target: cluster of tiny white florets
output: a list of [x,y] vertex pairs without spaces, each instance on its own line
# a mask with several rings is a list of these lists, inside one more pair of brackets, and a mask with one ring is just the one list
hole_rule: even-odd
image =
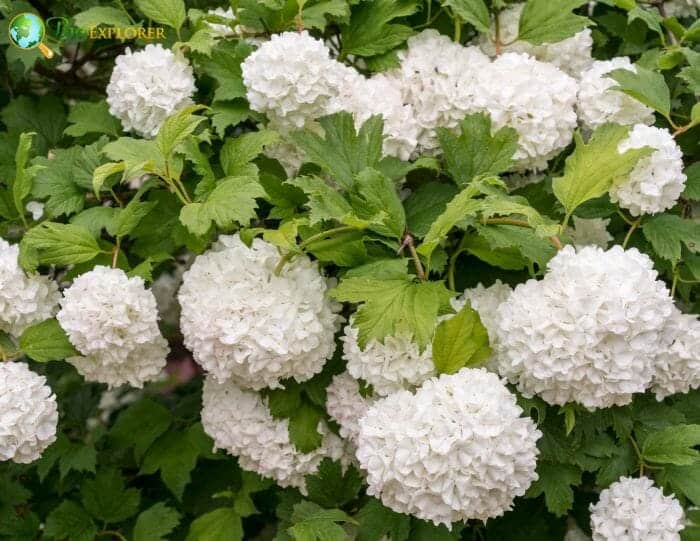
[[613,237],[607,230],[611,219],[598,218],[586,219],[575,216],[572,219],[574,227],[567,228],[567,233],[576,247],[581,247],[589,245],[598,246],[602,248],[607,248]]
[[486,329],[489,337],[489,344],[492,349],[492,356],[484,363],[484,367],[493,371],[497,370],[496,360],[498,339],[497,332],[497,313],[498,307],[511,295],[512,291],[510,286],[501,282],[500,280],[496,280],[496,282],[489,287],[485,287],[480,283],[475,288],[466,289],[460,297],[451,301],[453,308],[457,311],[461,310],[464,305],[469,301],[471,307],[478,312],[481,322]]
[[683,509],[675,497],[664,495],[662,490],[654,486],[652,481],[645,477],[635,478],[623,477],[600,493],[599,501],[595,505],[591,505],[591,524],[593,541],[680,541],[680,532],[684,527],[685,518]]
[[4,240],[0,238],[0,330],[18,338],[26,328],[50,318],[56,313],[60,296],[57,285],[48,278],[40,275],[27,275],[18,264],[19,246],[11,245]]
[[483,369],[463,369],[457,373],[427,380],[415,393],[400,391],[376,402],[360,420],[357,457],[363,470],[367,472],[368,494],[375,496],[391,509],[450,527],[452,522],[473,519],[483,520],[501,515],[511,508],[514,498],[522,495],[536,478],[537,440],[541,435],[532,419],[521,417],[522,410],[498,376]]
[[637,100],[620,91],[614,89],[617,85],[615,80],[606,75],[612,71],[620,69],[636,72],[636,68],[627,57],[617,57],[610,60],[602,61],[595,61],[591,67],[580,76],[577,107],[580,120],[587,129],[593,130],[602,124],[610,122],[624,125],[643,124],[652,124],[654,120],[653,110]]
[[489,58],[476,47],[463,47],[432,29],[428,29],[408,39],[406,49],[398,52],[400,67],[393,70],[388,75],[402,91],[404,101],[412,106],[419,131],[418,136],[418,152],[422,154],[435,154],[439,147],[435,128],[456,128],[466,115],[477,111],[476,97],[480,90],[478,82],[484,71],[490,63]]
[[280,387],[280,381],[289,377],[303,382],[319,372],[335,350],[334,335],[338,323],[337,306],[326,298],[327,284],[316,263],[305,256],[298,257],[285,266],[278,277],[274,272],[280,258],[276,247],[258,238],[248,247],[236,236],[221,238],[218,246],[196,258],[190,269],[184,274],[179,299],[182,310],[181,328],[185,341],[199,364],[219,380],[233,379],[241,386],[255,389]]
[[700,387],[700,322],[695,315],[682,313],[675,309],[673,315],[667,320],[662,338],[663,347],[655,360],[655,372],[651,388],[659,400],[676,393],[686,393],[690,390]]
[[326,391],[326,409],[331,419],[338,423],[340,436],[356,446],[359,432],[359,420],[376,400],[375,396],[361,396],[359,381],[346,372],[334,376]]
[[683,172],[683,153],[668,130],[637,123],[631,130],[628,137],[619,144],[618,150],[621,154],[628,150],[649,147],[655,150],[650,155],[640,158],[628,177],[618,180],[610,190],[611,202],[619,202],[620,207],[628,209],[631,215],[636,216],[646,213],[653,214],[673,207],[685,188],[686,176]]
[[700,0],[668,0],[664,5],[666,16],[671,17],[673,16],[681,18],[690,17],[697,17],[700,10]]
[[171,272],[164,272],[152,283],[151,290],[156,300],[160,321],[175,328],[179,323],[180,317],[180,307],[177,298],[177,293],[182,283],[182,278],[184,273],[191,264],[194,258],[194,254],[188,253],[178,257]]
[[[499,42],[506,45],[500,45],[500,52],[513,52],[526,53],[541,61],[550,63],[574,77],[578,77],[582,72],[589,68],[593,61],[591,51],[593,42],[590,29],[584,29],[571,37],[555,43],[548,43],[537,45],[518,39],[520,17],[524,7],[524,2],[510,5],[499,13]],[[482,34],[479,39],[479,44],[482,50],[492,58],[499,53],[496,46],[496,29],[494,20],[488,34]]]
[[196,90],[192,67],[184,57],[164,48],[159,44],[149,44],[141,51],[133,52],[129,49],[115,59],[115,66],[106,90],[110,113],[121,121],[124,130],[134,132],[148,138],[155,136],[168,116],[192,103],[192,96]]
[[518,134],[518,149],[514,155],[519,169],[546,169],[547,161],[561,151],[571,142],[577,123],[575,108],[578,87],[575,80],[551,64],[539,61],[525,54],[505,53],[493,61],[480,77],[481,90],[476,101],[490,115],[495,130],[506,126],[515,129]]
[[499,373],[509,378],[527,397],[537,393],[547,402],[560,405],[575,401],[590,409],[628,404],[635,392],[643,392],[649,385],[653,375],[654,361],[662,347],[661,334],[666,320],[674,310],[673,302],[664,283],[658,279],[651,259],[635,249],[625,251],[618,245],[607,251],[590,246],[576,250],[568,245],[550,261],[548,272],[541,281],[531,280],[518,286],[498,310]]
[[204,430],[214,441],[216,448],[220,448],[237,457],[241,467],[273,479],[282,487],[297,487],[305,494],[305,476],[316,472],[321,461],[326,457],[340,461],[344,455],[343,442],[322,423],[318,427],[323,436],[322,446],[308,453],[300,453],[289,439],[288,419],[275,419],[271,414],[264,399],[257,392],[240,389],[233,381],[219,382],[210,375],[206,377],[203,390],[203,406],[201,417]]
[[0,461],[11,460],[18,463],[30,463],[38,459],[46,448],[55,441],[58,419],[58,411],[55,396],[46,382],[46,378],[31,371],[25,363],[13,362],[0,363]]
[[87,380],[105,383],[111,387],[127,384],[138,387],[157,377],[165,366],[168,352],[167,341],[161,336],[158,326],[158,315],[155,297],[145,287],[143,279],[136,277],[129,278],[122,270],[99,266],[77,277],[71,286],[65,290],[57,318],[72,344],[83,356],[66,358]]
[[418,386],[431,377],[435,375],[435,369],[432,357],[432,350],[429,344],[422,352],[410,335],[399,333],[394,336],[387,336],[382,343],[373,339],[368,342],[363,351],[358,342],[359,331],[354,327],[352,317],[350,323],[344,327],[344,334],[341,338],[343,345],[343,357],[347,363],[347,370],[353,378],[362,379],[372,386],[377,394],[384,396],[396,391]]
[[320,41],[305,32],[287,32],[275,35],[246,58],[241,67],[248,100],[252,109],[266,114],[269,120],[276,126],[283,129],[296,129],[305,127],[311,120],[346,109],[342,95],[343,89],[353,85],[361,76],[354,70],[331,58],[329,49]]

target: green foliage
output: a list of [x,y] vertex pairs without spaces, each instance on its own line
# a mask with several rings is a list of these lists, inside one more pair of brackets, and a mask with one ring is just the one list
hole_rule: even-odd
[[72,345],[56,319],[50,319],[27,328],[22,334],[19,340],[19,344],[21,351],[33,359],[40,362],[45,362],[53,360],[61,360],[67,357],[74,356],[79,354]]
[[554,43],[570,37],[587,27],[591,22],[585,17],[572,14],[572,10],[577,8],[584,3],[580,0],[558,0],[554,2],[547,0],[527,0],[520,17],[518,39],[526,41],[536,45],[544,43]]
[[691,251],[697,253],[700,249],[700,224],[690,220],[686,220],[678,216],[669,214],[660,214],[648,220],[643,227],[644,235],[659,256],[670,261],[674,265],[681,261],[682,246],[684,245]]
[[492,351],[489,345],[488,335],[486,329],[481,322],[479,315],[467,302],[457,314],[439,324],[436,328],[432,343],[432,355],[436,370],[440,374],[444,373],[451,374],[466,366],[473,366],[478,365],[487,359]]
[[668,118],[671,110],[670,95],[669,89],[662,74],[637,66],[635,72],[623,69],[617,69],[609,73],[608,76],[614,79],[619,85],[613,88],[629,95]]

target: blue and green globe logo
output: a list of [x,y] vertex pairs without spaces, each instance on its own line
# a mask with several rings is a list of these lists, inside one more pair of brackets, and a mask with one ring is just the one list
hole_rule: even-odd
[[53,51],[44,45],[43,42],[46,32],[45,26],[42,18],[33,13],[26,12],[16,15],[11,21],[9,27],[9,36],[12,44],[22,49],[27,50],[38,48],[48,58],[53,57]]

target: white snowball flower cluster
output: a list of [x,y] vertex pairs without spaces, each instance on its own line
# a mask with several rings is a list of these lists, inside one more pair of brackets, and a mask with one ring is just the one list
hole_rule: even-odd
[[[573,77],[577,77],[584,71],[589,68],[593,61],[591,54],[593,41],[590,29],[584,29],[571,37],[555,43],[548,43],[536,45],[517,39],[519,31],[519,20],[525,4],[518,3],[510,5],[499,13],[499,41],[503,44],[500,48],[500,52],[513,52],[526,53],[541,61],[550,63]],[[479,43],[482,50],[491,57],[495,57],[498,53],[496,45],[496,31],[494,20],[488,34],[480,34]]]
[[359,382],[346,371],[333,377],[332,381],[326,389],[327,396],[326,403],[326,409],[331,419],[337,422],[340,427],[340,436],[354,445],[356,445],[359,432],[359,420],[376,400],[374,396],[363,397],[360,391]]
[[515,497],[523,495],[532,482],[537,479],[536,460],[538,453],[536,442],[541,435],[532,419],[520,417],[522,410],[498,376],[483,369],[462,369],[458,373],[428,380],[413,395],[408,391],[400,391],[376,402],[361,419],[357,457],[362,468],[367,472],[368,494],[377,497],[391,509],[450,527],[452,522],[470,519],[484,520],[501,515],[511,507]]
[[576,247],[582,247],[588,245],[598,246],[602,248],[607,248],[613,237],[607,230],[611,219],[596,218],[586,219],[575,216],[572,219],[574,227],[568,227],[567,232]]
[[636,68],[627,57],[617,57],[610,60],[602,61],[595,61],[591,67],[581,75],[577,106],[579,118],[585,127],[592,130],[605,123],[610,122],[624,125],[643,124],[652,124],[654,120],[653,110],[627,94],[613,89],[617,84],[615,80],[606,75],[617,69],[625,69],[636,73]]
[[131,131],[148,138],[156,135],[166,118],[175,112],[193,103],[191,97],[196,89],[192,68],[184,57],[164,48],[159,44],[149,44],[143,50],[132,53],[130,49],[116,58],[113,72],[106,90],[110,113],[121,121],[124,130]]
[[323,42],[312,37],[305,32],[288,32],[274,35],[246,58],[241,67],[248,100],[252,109],[265,114],[274,126],[285,130],[302,128],[317,118],[343,110],[345,105],[342,95],[343,89],[353,86],[361,76],[354,70],[331,58],[330,52]]
[[650,147],[654,150],[652,154],[641,158],[627,178],[619,180],[610,190],[611,201],[615,203],[619,202],[620,207],[628,209],[631,215],[636,216],[646,213],[653,214],[673,207],[685,188],[686,176],[683,172],[683,153],[668,130],[637,123],[631,130],[628,137],[619,144],[618,152],[623,153],[631,149]]
[[324,437],[320,447],[307,454],[298,451],[290,441],[288,430],[288,419],[274,419],[265,402],[258,393],[241,389],[233,381],[220,382],[208,375],[204,382],[201,418],[205,432],[214,440],[216,448],[220,448],[237,457],[242,468],[273,479],[282,487],[297,487],[305,494],[305,476],[316,472],[321,461],[326,457],[340,461],[344,455],[343,442],[322,424],[318,427]]
[[594,541],[680,541],[680,532],[684,527],[685,518],[683,509],[675,497],[664,495],[662,490],[654,486],[652,481],[645,477],[635,478],[623,477],[600,493],[599,502],[591,506],[591,524]]
[[497,321],[497,313],[498,307],[511,295],[512,291],[510,286],[501,282],[500,280],[496,280],[496,282],[489,287],[485,287],[480,283],[474,288],[466,289],[460,297],[451,301],[453,308],[457,311],[461,310],[464,305],[469,302],[472,308],[478,312],[482,323],[486,329],[489,337],[489,344],[493,352],[489,359],[485,360],[484,367],[493,371],[497,370],[496,357],[498,348]]
[[178,299],[182,308],[181,327],[187,347],[193,352],[196,361],[219,380],[233,379],[241,386],[258,390],[265,387],[280,387],[280,381],[291,377],[301,382],[320,372],[335,350],[334,334],[339,320],[336,313],[338,306],[325,297],[328,286],[317,265],[304,255],[286,265],[278,277],[273,272],[281,257],[274,245],[256,238],[249,249],[237,235],[221,238],[220,245],[197,257],[189,270],[184,275]]
[[55,441],[58,421],[58,410],[55,396],[46,382],[46,378],[31,371],[25,363],[13,362],[0,363],[0,461],[12,460],[17,463],[27,464],[37,460],[48,446]]
[[676,393],[686,393],[693,389],[700,387],[700,322],[695,315],[682,313],[676,309],[665,325],[662,341],[664,346],[657,357],[655,363],[655,372],[651,388],[659,400]]
[[0,330],[16,337],[20,336],[27,327],[53,317],[56,312],[60,295],[57,285],[47,277],[39,275],[26,275],[18,263],[19,249],[18,245],[11,245],[4,240],[0,238]]
[[668,0],[664,5],[666,16],[670,17],[674,16],[680,18],[693,17],[697,17],[700,10],[700,0]]
[[551,64],[539,61],[525,54],[505,53],[498,57],[481,75],[480,81],[481,89],[477,100],[480,106],[490,114],[494,130],[507,126],[516,130],[518,134],[518,149],[514,157],[519,169],[545,169],[547,161],[561,151],[571,142],[577,123],[575,108],[578,87],[575,80]]
[[652,380],[654,360],[662,347],[661,332],[666,320],[675,308],[665,284],[657,278],[651,259],[635,249],[623,250],[619,245],[605,251],[597,247],[587,246],[576,251],[572,246],[565,246],[549,263],[548,272],[541,281],[531,280],[518,286],[498,310],[498,372],[509,378],[526,396],[539,395],[548,403],[560,405],[575,401],[590,409],[629,404],[633,393],[644,391]]
[[422,353],[410,336],[399,333],[394,336],[386,336],[383,343],[376,340],[370,340],[363,351],[360,347],[358,341],[358,331],[353,325],[353,318],[344,329],[344,334],[341,338],[343,345],[343,357],[347,363],[347,370],[351,376],[357,379],[362,379],[371,385],[376,393],[382,396],[401,390],[418,386],[431,377],[435,375],[435,371],[430,344]]
[[478,47],[464,47],[432,29],[427,29],[407,40],[407,49],[398,52],[400,67],[390,72],[389,76],[402,91],[405,102],[412,106],[419,131],[418,136],[418,152],[425,154],[436,154],[439,144],[435,130],[439,127],[448,128],[456,128],[466,115],[477,111],[476,97],[480,90],[478,82],[484,71],[490,63],[488,57],[480,51]]
[[137,388],[157,377],[165,366],[168,349],[167,341],[161,336],[158,326],[158,315],[155,297],[145,287],[143,279],[136,277],[130,278],[120,269],[97,266],[92,270],[77,277],[69,288],[65,290],[57,318],[72,344],[83,356],[66,358],[89,381],[105,383],[112,388],[127,383]]

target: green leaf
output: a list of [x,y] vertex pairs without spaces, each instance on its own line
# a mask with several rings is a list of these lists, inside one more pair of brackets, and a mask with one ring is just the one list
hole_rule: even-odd
[[264,491],[274,484],[273,480],[266,479],[255,473],[243,470],[241,472],[242,480],[241,487],[236,493],[234,497],[233,508],[240,517],[248,517],[259,513],[251,497],[253,493]]
[[96,469],[97,454],[94,446],[81,443],[72,443],[67,446],[64,454],[60,457],[59,466],[60,478],[63,479],[72,471],[81,472],[90,472],[95,473]]
[[[165,159],[156,143],[152,140],[136,139],[128,137],[120,137],[120,138],[105,145],[102,150],[103,154],[116,163],[123,163],[123,180],[127,180],[141,175],[144,173],[151,173],[161,176],[166,176],[166,168]],[[116,170],[108,174],[113,174]]]
[[517,226],[507,225],[490,225],[486,226],[478,226],[477,229],[480,236],[484,238],[492,249],[516,249],[525,258],[531,262],[537,263],[540,268],[544,269],[551,258],[556,254],[556,250],[550,242],[539,237],[530,229]]
[[56,319],[50,319],[27,328],[22,334],[19,341],[21,351],[33,359],[40,362],[45,362],[55,360],[61,360],[71,356],[75,356],[79,354],[70,342],[66,334]]
[[191,105],[174,113],[168,117],[160,128],[154,141],[156,146],[160,151],[161,155],[167,159],[179,145],[183,143],[195,130],[205,118],[194,114],[195,112],[203,110],[207,106],[199,105]]
[[660,431],[651,433],[645,440],[642,449],[642,455],[645,460],[652,463],[673,464],[679,466],[688,466],[700,461],[700,452],[693,447],[700,445],[700,425],[690,424],[670,426]]
[[215,80],[218,84],[214,94],[214,101],[232,100],[246,97],[246,90],[242,78],[241,63],[252,50],[252,46],[242,41],[237,43],[233,41],[221,41],[212,51],[211,55],[200,59],[200,66],[204,72]]
[[383,125],[382,117],[378,115],[370,117],[362,126],[358,132],[356,132],[352,115],[344,112],[320,118],[319,122],[324,132],[324,137],[317,135],[314,131],[306,130],[293,132],[289,137],[305,154],[309,161],[319,166],[330,174],[332,178],[344,188],[348,189],[353,187],[355,176],[368,167],[376,167],[382,157]]
[[398,239],[403,237],[406,225],[404,209],[393,182],[376,170],[367,168],[356,176],[353,188],[349,193],[349,198],[356,215],[369,223],[368,228],[382,235]]
[[409,538],[409,534],[411,526],[411,518],[407,515],[397,513],[382,505],[379,500],[372,498],[359,510],[356,516],[359,523],[358,533],[356,541],[381,541],[386,535],[393,541],[405,541]]
[[452,374],[466,366],[475,366],[480,364],[490,356],[492,350],[489,346],[488,334],[477,312],[467,302],[457,314],[442,322],[436,328],[432,343],[432,356],[438,374]]
[[617,69],[610,72],[606,76],[615,80],[619,84],[611,89],[618,90],[625,93],[658,112],[667,118],[669,117],[671,106],[669,89],[662,74],[645,69],[640,66],[636,66],[636,73],[626,69]]
[[501,248],[493,247],[491,242],[483,236],[474,234],[467,234],[461,243],[460,248],[473,255],[492,266],[498,267],[507,270],[521,270],[527,266],[528,262],[517,247],[511,247]]
[[691,252],[696,253],[700,252],[700,223],[671,214],[660,214],[649,219],[643,226],[643,233],[658,256],[669,261],[675,266],[680,260],[682,253],[682,245],[686,246]]
[[[678,77],[685,81],[690,91],[696,95],[700,94],[700,54],[688,48],[684,48],[683,51],[688,61],[688,65],[681,69],[678,74]],[[700,35],[700,26],[698,26],[698,32]]]
[[75,215],[71,219],[69,223],[87,228],[94,237],[99,238],[103,229],[110,230],[114,230],[114,221],[118,213],[118,208],[98,206],[89,208]]
[[537,45],[545,43],[556,43],[572,36],[586,28],[591,22],[588,18],[573,14],[572,11],[585,3],[585,0],[527,0],[520,17],[518,39]]
[[309,224],[314,225],[327,220],[335,220],[342,224],[358,227],[363,227],[367,224],[356,217],[350,204],[340,193],[321,178],[313,176],[302,176],[288,181],[287,183],[302,190],[309,198],[306,206],[310,209],[309,218]]
[[429,182],[424,184],[414,191],[405,199],[403,203],[406,215],[406,222],[408,230],[414,235],[418,237],[422,237],[426,235],[432,224],[445,210],[447,203],[452,200],[458,192],[454,185],[434,182]]
[[552,186],[555,195],[570,215],[578,206],[587,201],[599,197],[608,192],[617,179],[624,179],[635,166],[639,159],[650,154],[652,150],[647,147],[639,149],[632,149],[620,154],[617,149],[620,142],[628,136],[629,127],[610,124],[606,124],[596,129],[588,143],[585,144],[579,132],[574,135],[576,146],[575,150],[566,160],[563,176],[555,178]]
[[293,524],[287,531],[295,541],[344,541],[348,538],[344,529],[337,523],[354,522],[352,518],[339,509],[324,509],[311,502],[303,501],[294,506],[291,520]]
[[304,402],[300,406],[289,418],[289,432],[290,440],[299,451],[303,453],[308,453],[319,447],[322,443],[323,437],[318,431],[318,424],[322,420],[322,416],[317,409]]
[[368,277],[344,278],[337,287],[329,292],[329,295],[339,301],[363,303],[355,313],[353,325],[359,330],[358,342],[361,349],[365,348],[368,342],[374,339],[383,343],[385,336],[394,336],[400,333],[408,333],[423,351],[431,341],[436,325],[438,313],[446,307],[451,295],[442,282],[428,282],[416,283],[407,277],[402,279],[379,279]]
[[167,408],[149,399],[142,399],[129,406],[120,413],[110,431],[110,436],[120,445],[132,447],[138,463],[144,454],[158,437],[165,433],[172,423],[172,416]]
[[490,18],[487,6],[482,0],[444,0],[441,5],[450,7],[455,15],[459,17],[462,21],[472,24],[479,32],[489,32],[490,26]]
[[135,7],[148,18],[158,23],[165,24],[177,30],[182,26],[186,18],[186,8],[183,0],[135,0]]
[[35,142],[37,155],[46,155],[49,150],[57,146],[62,137],[66,122],[63,101],[55,96],[43,96],[36,101],[26,96],[19,96],[10,102],[0,113],[0,117],[10,132],[35,132],[37,136]]
[[126,27],[133,25],[125,11],[113,7],[105,6],[95,6],[73,16],[74,24],[80,28],[88,29],[94,26],[98,26],[103,24],[107,26]]
[[162,436],[150,447],[145,456],[141,470],[141,474],[152,474],[159,470],[164,484],[168,487],[178,500],[181,500],[185,488],[190,482],[192,472],[200,456],[209,453],[213,446],[210,439],[204,434],[200,424],[195,424],[181,432],[171,431]]
[[214,510],[199,517],[192,522],[186,541],[241,541],[244,534],[240,516],[231,508],[220,508]]
[[117,212],[112,226],[107,227],[108,232],[114,236],[119,237],[125,236],[132,232],[138,225],[142,219],[152,211],[158,202],[143,202],[133,198],[125,208],[121,209]]
[[664,485],[669,485],[672,490],[685,496],[695,505],[700,505],[700,463],[696,463],[688,466],[677,466],[671,465],[664,467],[661,477],[661,483]]
[[96,241],[87,228],[71,224],[62,224],[50,222],[44,222],[27,231],[21,243],[22,250],[30,249],[36,251],[40,263],[46,264],[67,265],[89,261],[97,256],[101,251]]
[[412,0],[376,0],[370,3],[361,3],[353,8],[349,24],[342,29],[341,39],[343,55],[372,56],[382,54],[399,46],[414,33],[413,29],[401,24],[389,23],[394,19],[400,17],[406,17],[414,13],[417,9],[416,2]]
[[261,130],[256,132],[245,133],[235,138],[227,138],[220,152],[220,161],[225,174],[229,176],[235,176],[244,173],[241,169],[263,152],[265,147],[273,144],[278,141],[279,137],[277,133],[270,130]]
[[180,521],[180,515],[176,510],[169,507],[164,502],[159,502],[139,514],[133,532],[133,541],[163,541],[167,539],[169,534],[177,527]]
[[255,211],[257,207],[256,198],[264,197],[265,193],[262,187],[255,177],[243,176],[241,177],[227,177],[220,181],[204,202],[191,203],[184,206],[180,213],[180,221],[195,235],[204,235],[214,222],[219,228],[231,228],[235,221],[244,226],[257,215]]
[[140,502],[140,491],[134,488],[126,489],[124,479],[119,471],[115,469],[105,469],[98,472],[94,479],[87,479],[82,483],[81,492],[81,500],[84,507],[90,512],[92,516],[106,523],[116,523],[124,521],[137,513]]
[[213,128],[220,137],[223,137],[226,131],[229,126],[235,126],[242,122],[251,116],[251,112],[247,104],[241,100],[236,100],[229,102],[214,102],[211,107],[211,123]]
[[57,540],[80,541],[93,541],[98,530],[94,522],[82,506],[70,500],[65,500],[47,516],[44,532],[48,538]]
[[32,143],[33,133],[23,133],[19,135],[19,140],[15,156],[15,177],[9,187],[12,194],[14,204],[18,214],[23,217],[25,213],[23,202],[32,190],[34,177],[44,167],[40,165],[34,165],[27,168],[27,163],[32,147]]
[[684,172],[687,178],[684,191],[682,195],[683,198],[695,201],[700,201],[700,162],[697,162],[687,167]]
[[195,53],[200,53],[206,56],[210,56],[213,48],[217,42],[217,36],[211,28],[205,27],[193,33],[187,41],[183,42],[178,42],[173,45],[173,49],[180,50],[180,52],[184,52],[191,51]]
[[573,506],[574,496],[572,488],[581,484],[581,471],[575,466],[544,461],[539,461],[537,469],[539,479],[532,484],[527,492],[526,497],[534,498],[544,493],[546,506],[549,511],[557,516],[563,515]]
[[112,116],[109,112],[108,104],[104,101],[97,102],[79,102],[72,106],[68,115],[68,123],[70,124],[63,132],[73,137],[80,137],[84,135],[93,133],[104,134],[114,137],[118,137],[121,132],[121,126],[119,120]]
[[631,23],[637,19],[642,21],[646,24],[648,28],[660,35],[663,33],[662,25],[663,19],[656,8],[652,6],[648,8],[642,8],[635,5],[628,13],[628,23]]
[[326,508],[341,507],[356,498],[362,486],[362,478],[356,468],[351,465],[344,472],[340,463],[333,461],[329,458],[324,458],[319,467],[317,473],[306,477],[306,486],[310,500]]
[[446,164],[446,169],[458,186],[462,189],[477,176],[486,175],[496,175],[509,169],[514,163],[513,157],[517,149],[518,136],[516,130],[505,126],[492,135],[492,126],[490,117],[485,113],[476,113],[466,116],[460,125],[460,135],[456,136],[452,131],[442,128],[437,129],[438,136]]
[[312,2],[307,2],[302,12],[302,21],[305,28],[315,28],[321,30],[325,28],[328,22],[326,17],[331,17],[335,19],[346,19],[350,13],[349,7],[347,2],[343,0],[325,0],[309,5]]

